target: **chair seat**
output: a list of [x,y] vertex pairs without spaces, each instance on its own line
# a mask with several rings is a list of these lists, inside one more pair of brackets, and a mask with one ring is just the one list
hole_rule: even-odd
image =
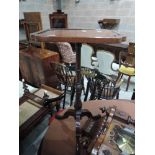
[[131,67],[127,67],[123,65],[121,65],[120,69],[119,67],[119,72],[120,72],[127,75],[134,76],[135,74],[135,68]]

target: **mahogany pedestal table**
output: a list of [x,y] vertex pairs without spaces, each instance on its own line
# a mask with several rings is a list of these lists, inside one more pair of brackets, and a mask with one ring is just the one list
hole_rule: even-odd
[[31,35],[31,39],[34,41],[47,42],[66,42],[75,43],[76,57],[76,73],[77,77],[76,86],[76,100],[74,105],[74,109],[70,110],[63,114],[65,115],[61,117],[59,117],[59,119],[63,119],[69,117],[67,116],[72,116],[75,118],[76,122],[75,124],[76,128],[76,155],[80,155],[80,147],[79,143],[80,131],[80,119],[84,116],[95,118],[87,109],[83,109],[82,107],[82,103],[80,98],[81,94],[81,87],[82,89],[81,82],[81,77],[80,73],[81,65],[80,67],[81,62],[80,61],[81,53],[81,49],[82,43],[120,43],[126,40],[126,37],[114,31],[106,30],[101,30],[91,29],[87,30],[75,29],[52,29],[48,30],[36,32]]

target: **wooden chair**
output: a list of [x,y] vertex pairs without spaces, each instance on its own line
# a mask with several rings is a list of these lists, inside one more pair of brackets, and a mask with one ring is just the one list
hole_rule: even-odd
[[41,30],[41,26],[39,22],[30,22],[24,21],[23,24],[24,24],[24,28],[26,32],[26,36],[28,41],[30,41],[30,34],[34,32],[40,31]]
[[63,108],[65,108],[66,94],[69,86],[71,89],[70,105],[71,107],[73,100],[75,92],[75,85],[76,75],[75,71],[70,70],[70,68],[66,66],[67,65],[61,63],[51,62],[51,66],[55,73],[58,79],[59,83],[58,88],[61,89],[62,89],[61,85],[65,86],[64,87],[64,95]]
[[98,72],[96,76],[92,79],[90,86],[90,91],[91,95],[90,96],[90,100],[101,99],[114,99],[116,97],[117,100],[119,97],[119,95],[120,87],[123,81],[121,80],[123,79],[119,79],[116,81],[114,81],[110,76],[104,75]]
[[90,90],[90,86],[93,79],[95,78],[96,74],[96,70],[91,68],[85,67],[81,67],[81,75],[83,83],[84,85],[84,79],[88,80],[87,81],[86,91],[85,94],[84,101],[86,101],[88,97],[88,94]]
[[118,77],[120,78],[121,77],[122,79],[123,75],[124,75],[128,76],[127,87],[126,86],[126,91],[128,91],[128,89],[131,77],[134,76],[135,76],[135,43],[129,43],[128,50],[128,52],[127,53],[123,52],[120,52],[119,61],[119,67],[120,65]]
[[27,44],[32,45],[36,47],[42,47],[40,46],[44,47],[44,44],[42,43],[36,42],[32,42],[30,39],[30,34],[34,32],[36,32],[42,30],[42,25],[41,16],[40,12],[24,12],[24,21],[20,22],[23,24],[27,40],[25,41],[20,41],[20,44]]

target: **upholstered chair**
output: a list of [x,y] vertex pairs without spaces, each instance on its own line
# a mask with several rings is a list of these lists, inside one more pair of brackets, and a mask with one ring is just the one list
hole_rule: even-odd
[[119,67],[120,65],[119,72],[119,76],[117,76],[122,78],[125,74],[125,76],[128,76],[126,91],[128,91],[128,89],[131,77],[134,76],[135,76],[135,43],[129,43],[128,50],[128,52],[120,52],[119,59]]
[[66,63],[67,64],[75,64],[76,62],[76,53],[74,53],[72,48],[70,44],[71,43],[65,42],[57,42],[56,44],[58,47],[62,60],[62,62]]
[[98,65],[97,58],[95,57],[93,57],[94,50],[93,49],[90,45],[86,44],[82,44],[81,51],[81,67],[85,67],[90,68],[92,69],[97,67]]
[[105,74],[111,76],[117,76],[118,72],[116,71],[119,69],[119,65],[115,63],[114,64],[115,57],[113,53],[103,50],[98,50],[96,55],[97,55],[98,64],[98,68],[97,68],[99,71],[100,72],[103,74]]

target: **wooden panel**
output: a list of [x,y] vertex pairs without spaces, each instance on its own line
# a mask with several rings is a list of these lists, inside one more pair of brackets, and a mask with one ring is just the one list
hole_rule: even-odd
[[24,21],[22,22],[25,30],[26,35],[28,42],[30,39],[30,33],[36,32],[42,30],[42,23],[41,16],[40,12],[24,12]]
[[22,77],[23,78],[30,84],[40,88],[41,84],[46,84],[51,86],[56,87],[56,83],[55,75],[51,67],[50,66],[50,62],[53,61],[59,62],[59,54],[56,52],[51,51],[43,49],[31,47],[23,50],[20,50],[19,55],[19,64]]
[[24,12],[24,18],[26,22],[40,23],[41,28],[42,30],[42,23],[41,16],[40,12]]

